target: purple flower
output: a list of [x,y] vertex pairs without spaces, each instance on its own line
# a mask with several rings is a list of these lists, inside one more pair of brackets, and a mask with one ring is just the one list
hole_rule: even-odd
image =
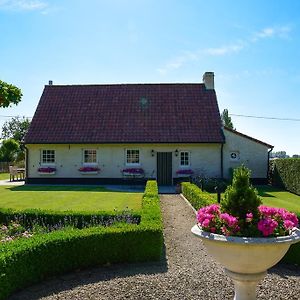
[[81,172],[97,172],[101,170],[97,167],[89,167],[85,166],[87,167],[82,167],[78,170]]
[[176,174],[191,175],[194,174],[193,170],[189,169],[184,169],[180,170],[178,170],[177,169]]
[[38,172],[43,173],[51,173],[56,171],[56,168],[54,167],[40,167],[39,169],[38,167]]
[[123,173],[138,174],[144,174],[144,170],[141,168],[127,168],[122,170]]

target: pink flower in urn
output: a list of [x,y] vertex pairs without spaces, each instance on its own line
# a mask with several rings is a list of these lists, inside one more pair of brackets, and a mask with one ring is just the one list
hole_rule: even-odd
[[253,213],[249,212],[251,213],[247,213],[246,216],[246,222],[248,222],[248,223],[252,221],[253,219]]
[[263,236],[265,236],[265,237],[270,235],[273,234],[273,233],[275,229],[278,225],[278,222],[270,218],[265,218],[267,219],[261,219],[258,223],[258,230],[262,232]]

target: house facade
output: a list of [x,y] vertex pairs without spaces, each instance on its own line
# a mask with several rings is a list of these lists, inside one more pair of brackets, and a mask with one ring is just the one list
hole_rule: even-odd
[[263,181],[267,178],[269,152],[272,146],[233,130],[222,127],[216,94],[214,88],[214,73],[208,72],[203,75],[203,83],[197,84],[130,84],[108,85],[73,85],[67,86],[49,85],[45,87],[28,133],[25,138],[26,150],[26,183],[85,183],[90,184],[113,183],[139,183],[148,179],[156,179],[160,185],[169,185],[193,175],[215,178],[229,178],[231,169],[243,163],[252,170],[252,177],[258,181]]

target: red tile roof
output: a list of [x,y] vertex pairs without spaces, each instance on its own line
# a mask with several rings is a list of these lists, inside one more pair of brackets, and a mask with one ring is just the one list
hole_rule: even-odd
[[224,141],[215,90],[207,90],[203,84],[116,84],[114,85],[53,85],[45,87],[25,140],[26,144],[37,143],[223,143]]

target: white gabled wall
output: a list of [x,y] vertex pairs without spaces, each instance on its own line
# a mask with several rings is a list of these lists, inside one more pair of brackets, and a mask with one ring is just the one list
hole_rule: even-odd
[[[95,175],[88,175],[89,177],[108,178],[122,178],[121,170],[127,167],[125,163],[125,149],[140,149],[140,167],[144,169],[146,178],[151,177],[156,178],[156,152],[172,152],[172,169],[174,178],[181,177],[176,175],[176,171],[180,168],[180,153],[176,158],[174,150],[182,151],[186,151],[190,152],[190,166],[185,169],[192,169],[197,174],[203,174],[209,177],[220,177],[221,173],[221,144],[155,144],[151,145],[147,144],[125,144],[121,145],[109,144],[99,144],[95,145],[91,144],[83,145],[85,144],[60,144],[44,145],[28,144],[27,147],[29,152],[28,159],[28,178],[47,177],[46,175],[40,175],[37,170],[40,166],[40,151],[43,149],[54,149],[56,154],[56,162],[55,164],[57,171],[55,175],[50,175],[51,177],[64,178],[74,178],[87,177],[87,175],[82,175],[78,170],[83,164],[82,149],[97,149],[97,156],[98,166],[101,170],[99,174]],[[150,150],[155,150],[154,155],[153,157]]]
[[[224,133],[226,142],[224,146],[223,156],[224,162],[223,161],[224,169],[224,177],[228,178],[230,174],[230,168],[235,168],[243,164],[251,170],[251,178],[267,178],[268,162],[268,152],[269,148],[267,146],[235,133],[228,130],[224,129]],[[230,156],[231,152],[236,152],[239,156],[237,160],[233,160]]]

